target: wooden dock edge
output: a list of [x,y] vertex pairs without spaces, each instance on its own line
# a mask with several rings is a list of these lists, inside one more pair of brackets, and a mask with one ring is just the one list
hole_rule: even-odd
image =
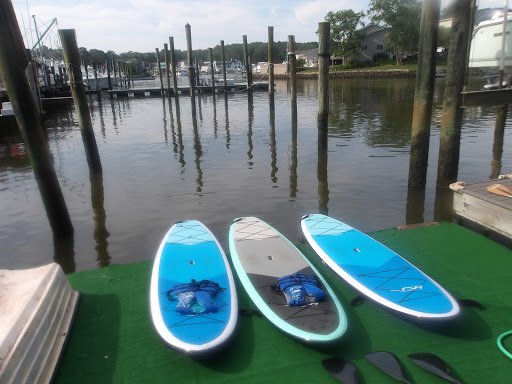
[[[458,224],[474,231],[488,238],[509,248],[512,248],[512,206],[508,208],[503,202],[498,201],[494,202],[490,199],[472,190],[470,186],[483,183],[466,184],[465,182],[460,181],[450,185],[450,189],[454,191],[453,198],[453,206],[454,222]],[[485,184],[491,184],[499,180],[511,179],[512,175],[500,175],[498,179],[485,181]]]

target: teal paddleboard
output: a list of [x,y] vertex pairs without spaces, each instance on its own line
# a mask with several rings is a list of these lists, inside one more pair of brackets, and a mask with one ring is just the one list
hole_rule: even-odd
[[[238,311],[238,305],[233,276],[226,255],[214,235],[201,223],[197,221],[182,221],[173,225],[164,237],[157,252],[151,277],[150,298],[151,312],[153,323],[157,332],[163,341],[170,346],[187,353],[202,352],[207,352],[221,345],[232,335],[237,321]],[[215,308],[209,312],[186,314],[177,310],[178,300],[171,300],[169,292],[178,285],[193,282],[207,281],[217,285],[221,288],[212,298]],[[196,305],[192,299],[189,305]]]
[[[345,333],[347,326],[347,319],[344,311],[333,291],[315,268],[294,245],[275,229],[266,223],[254,217],[242,217],[234,220],[230,228],[229,239],[230,253],[235,270],[248,294],[261,313],[277,327],[288,334],[307,341],[331,341],[337,339]],[[295,273],[301,273],[312,276],[316,276],[321,283],[321,287],[327,294],[326,298],[313,305],[297,306],[289,306],[282,292],[277,291],[271,287],[276,284],[278,278]]]
[[305,215],[301,220],[301,227],[306,239],[319,256],[336,274],[363,294],[386,307],[404,314],[424,319],[448,319],[456,317],[460,311],[459,304],[444,288],[420,270],[403,258],[379,242],[348,225],[331,217],[319,214]]

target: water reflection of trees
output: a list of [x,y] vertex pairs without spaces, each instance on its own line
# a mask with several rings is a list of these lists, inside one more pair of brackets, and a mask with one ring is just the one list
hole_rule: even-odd
[[397,79],[391,83],[389,80],[381,81],[377,79],[367,80],[350,80],[331,82],[329,125],[329,135],[340,137],[363,137],[368,146],[373,147],[383,146],[398,148],[408,148],[410,144],[410,129],[412,121],[412,116],[414,96],[414,79]]

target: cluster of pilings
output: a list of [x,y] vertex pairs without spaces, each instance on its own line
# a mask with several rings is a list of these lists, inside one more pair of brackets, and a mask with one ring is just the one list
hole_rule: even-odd
[[[30,62],[27,58],[22,37],[11,1],[3,0],[0,3],[0,73],[3,78],[34,173],[54,236],[62,239],[72,237],[74,230],[56,174],[47,142],[43,132],[40,113],[40,108],[32,94],[25,70]],[[75,31],[71,29],[59,30],[69,82],[78,119],[87,160],[89,166],[93,201],[103,198],[102,167],[88,106],[81,68],[81,63]],[[170,72],[173,77],[174,95],[178,96],[176,76],[176,63],[173,38],[169,37],[169,47],[164,45],[167,79],[167,92],[170,96]],[[195,68],[193,63],[190,25],[186,24],[188,62],[191,94],[194,107],[195,83]],[[320,97],[320,115],[325,123],[328,112],[328,78],[323,71],[319,79],[324,92]],[[289,52],[292,98],[296,108],[296,101],[294,37],[289,35]],[[322,52],[321,57],[328,58],[329,27],[328,23],[319,23]],[[252,87],[251,67],[247,47],[247,36],[244,34],[244,56],[248,90]],[[273,27],[268,27],[269,42],[268,46],[269,63],[273,63]],[[268,91],[273,101],[274,89],[273,66],[270,66]],[[226,83],[224,42],[221,41],[224,87]],[[110,76],[111,67],[116,70],[115,63],[107,62],[107,71]],[[322,60],[326,66],[328,75],[328,60]],[[164,83],[159,70],[162,89]],[[212,52],[210,48],[210,61],[213,62]],[[92,63],[96,74],[96,63]],[[159,52],[156,48],[157,57],[159,60]],[[96,78],[97,92],[99,87]],[[212,70],[212,83],[214,82]]]
[[[72,236],[73,228],[51,159],[47,143],[43,133],[38,107],[32,97],[26,74],[27,58],[22,38],[11,2],[7,0],[1,0],[0,5],[0,68],[35,175],[53,232],[57,236]],[[450,42],[441,129],[437,184],[439,191],[448,190],[448,185],[456,180],[458,168],[462,114],[463,87],[466,77],[469,41],[471,35],[474,4],[475,0],[456,0]],[[433,97],[437,35],[439,24],[440,0],[423,1],[420,37],[420,48],[412,128],[409,179],[409,196],[417,195],[416,191],[425,191]],[[59,30],[71,89],[92,180],[101,179],[102,168],[85,93],[78,47],[74,30]],[[322,21],[318,26],[319,43],[318,54],[318,159],[322,170],[327,170],[327,126],[329,110],[329,94],[330,24]],[[170,36],[168,45],[164,43],[166,73],[167,95],[178,96],[174,40]],[[288,36],[289,81],[293,116],[296,121],[296,68],[294,36]],[[192,113],[195,113],[196,66],[192,56],[191,28],[188,23],[185,27]],[[268,49],[269,77],[268,88],[271,112],[273,110],[274,82],[273,27],[268,26]],[[243,34],[244,56],[248,94],[252,86],[251,66],[247,48],[247,36]],[[502,135],[507,108],[501,107],[495,135]],[[221,39],[221,58],[225,93],[227,90],[224,44]],[[157,47],[157,56],[163,96],[164,84]],[[320,207],[320,211],[326,210],[328,197],[326,196]],[[319,173],[319,191],[326,176]],[[210,61],[213,65],[213,55],[210,47]],[[212,88],[215,86],[212,67]],[[111,63],[106,63],[109,73]],[[171,92],[171,73],[173,88]]]
[[[435,220],[452,220],[450,192],[449,185],[457,181],[459,162],[461,131],[464,106],[492,104],[492,100],[501,100],[510,103],[511,98],[492,91],[486,91],[487,102],[482,103],[482,92],[464,92],[469,54],[469,48],[472,34],[475,5],[475,0],[456,0],[453,4],[453,14],[444,93],[440,135],[440,143],[436,187]],[[423,1],[421,20],[419,54],[412,127],[408,190],[408,204],[417,199],[419,194],[425,199],[430,133],[433,99],[437,41],[440,13],[440,0]],[[507,105],[499,106],[495,132],[495,143],[502,143],[507,110]],[[423,218],[411,218],[410,223],[421,221]],[[470,100],[477,100],[478,96],[480,103]],[[498,176],[499,171],[494,173]],[[463,103],[465,97],[468,99]]]

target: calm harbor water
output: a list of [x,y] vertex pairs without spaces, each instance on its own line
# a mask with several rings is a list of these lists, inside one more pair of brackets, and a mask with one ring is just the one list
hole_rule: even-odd
[[[68,273],[105,266],[153,259],[161,238],[175,221],[196,218],[209,227],[228,252],[228,227],[235,217],[254,215],[268,222],[297,244],[300,217],[308,213],[323,211],[364,231],[378,230],[405,224],[414,216],[425,222],[434,220],[435,187],[444,79],[437,80],[431,137],[427,187],[424,204],[416,204],[418,212],[409,212],[407,189],[411,121],[414,96],[414,79],[331,80],[330,108],[327,157],[318,152],[316,118],[318,109],[317,80],[298,80],[297,115],[291,105],[286,81],[276,81],[276,96],[272,109],[267,91],[242,92],[196,96],[196,119],[188,96],[180,97],[178,106],[174,101],[155,97],[103,100],[100,104],[91,96],[90,107],[94,129],[103,167],[103,179],[90,179],[76,114],[71,106],[50,113],[45,125],[55,167],[75,230],[74,242],[70,244],[54,243],[42,201],[21,138],[14,136],[0,137],[0,268],[21,268],[42,265],[57,259]],[[479,107],[465,110],[458,180],[474,182],[488,179],[493,171],[491,164],[496,107]],[[509,118],[504,140],[501,173],[512,173],[512,152],[507,150],[511,138]]]

